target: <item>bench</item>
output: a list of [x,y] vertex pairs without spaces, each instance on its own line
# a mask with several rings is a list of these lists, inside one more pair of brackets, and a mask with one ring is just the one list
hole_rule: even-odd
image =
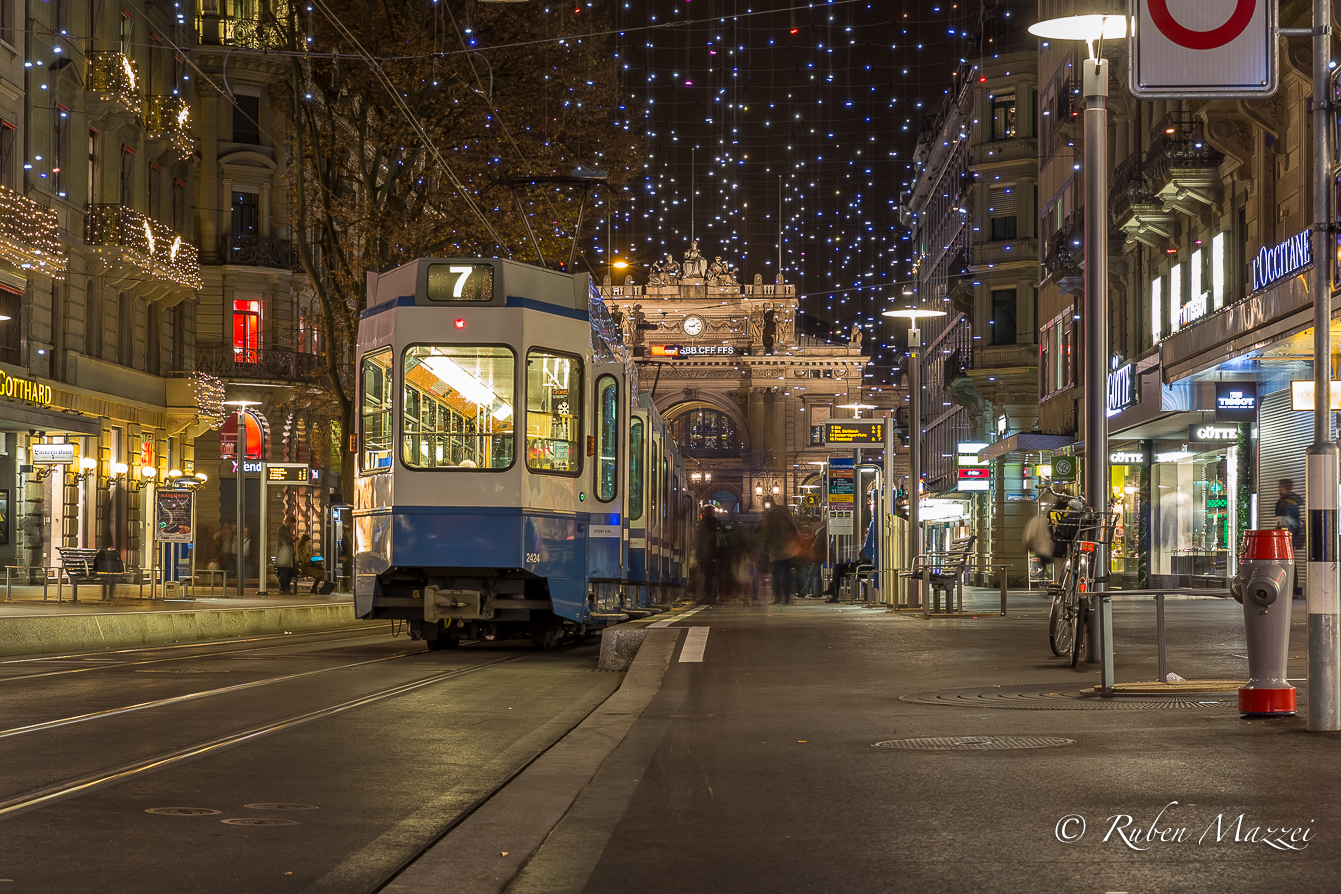
[[[963,577],[965,569],[969,562],[973,547],[976,542],[976,534],[952,540],[949,550],[925,553],[915,557],[912,570],[902,573],[901,577],[920,581],[931,586],[935,609],[930,608],[925,602],[922,607],[924,615],[932,611],[940,612],[940,593],[945,592],[947,614],[957,604],[958,610],[962,611]],[[954,599],[950,596],[952,589],[955,593]]]
[[103,587],[103,600],[110,600],[112,587],[117,583],[135,581],[135,574],[123,572],[100,572],[94,569],[98,551],[90,548],[56,547],[62,562],[62,572],[72,585],[72,602],[78,602],[78,587],[80,583],[101,583]]

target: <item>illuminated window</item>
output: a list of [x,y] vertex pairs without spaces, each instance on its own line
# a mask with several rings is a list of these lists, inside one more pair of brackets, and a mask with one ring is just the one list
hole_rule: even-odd
[[507,347],[456,345],[420,346],[411,347],[405,352],[401,446],[401,460],[410,469],[507,469],[514,463],[514,429],[515,353]]
[[364,471],[375,471],[389,469],[391,462],[393,379],[391,371],[392,351],[388,348],[364,355],[361,372],[361,388],[362,392],[360,438],[360,468]]
[[723,412],[707,409],[690,410],[677,417],[671,423],[671,434],[681,450],[691,454],[716,453],[741,450],[743,445],[734,420]]
[[581,421],[582,366],[580,358],[534,349],[527,355],[527,406],[526,437],[527,467],[535,471],[569,474],[580,473],[582,460],[581,441]]
[[233,355],[236,363],[259,363],[261,320],[261,305],[259,300],[233,300]]
[[596,394],[598,418],[597,427],[597,455],[596,496],[603,502],[613,501],[617,492],[619,414],[618,409],[618,384],[612,376],[603,376],[597,381]]
[[630,463],[629,504],[627,510],[630,521],[639,519],[643,516],[644,493],[644,471],[645,467],[644,446],[644,422],[636,417],[630,424],[630,444],[629,453]]

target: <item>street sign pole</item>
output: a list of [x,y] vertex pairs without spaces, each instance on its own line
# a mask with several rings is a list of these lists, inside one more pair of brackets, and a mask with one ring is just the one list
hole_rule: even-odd
[[258,543],[260,551],[258,558],[258,595],[268,595],[267,589],[268,569],[268,530],[268,488],[267,481],[269,464],[261,461],[260,468],[259,502]]
[[1330,190],[1329,178],[1331,147],[1329,74],[1331,0],[1314,0],[1313,56],[1314,214],[1313,250],[1314,338],[1314,443],[1307,451],[1306,462],[1308,534],[1307,599],[1308,660],[1307,727],[1310,731],[1333,731],[1341,729],[1341,641],[1337,627],[1341,620],[1341,581],[1338,577],[1338,451],[1330,437],[1330,400],[1319,397],[1331,394],[1331,307],[1329,274]]

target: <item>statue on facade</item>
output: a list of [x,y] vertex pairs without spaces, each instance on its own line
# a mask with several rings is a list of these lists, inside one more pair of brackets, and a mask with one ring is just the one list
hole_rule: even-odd
[[680,265],[673,260],[672,254],[667,254],[665,258],[654,263],[652,267],[652,284],[667,285],[674,285],[680,274]]
[[775,285],[781,285],[786,284],[781,270],[775,276]]
[[631,331],[631,341],[634,346],[640,346],[643,342],[643,328],[646,323],[646,317],[642,310],[642,304],[635,304],[629,314],[631,323],[630,327]]
[[684,254],[683,274],[684,278],[704,278],[707,267],[706,260],[699,251],[697,240],[692,240],[690,248]]
[[770,306],[764,310],[763,317],[762,342],[765,354],[769,355],[773,354],[773,348],[776,336],[775,310]]
[[752,345],[758,345],[762,343],[763,324],[763,311],[761,307],[756,306],[750,312],[747,318],[749,343]]
[[863,338],[863,334],[859,324],[854,323],[850,334],[849,345],[851,348],[860,349]]

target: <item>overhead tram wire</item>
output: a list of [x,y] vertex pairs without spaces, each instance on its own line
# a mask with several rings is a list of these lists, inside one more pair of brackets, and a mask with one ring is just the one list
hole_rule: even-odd
[[419,119],[403,100],[400,92],[370,54],[366,50],[359,41],[329,9],[322,0],[312,0],[335,29],[358,49],[360,55],[378,80],[391,96],[398,110],[419,136],[426,148],[463,199],[483,225],[498,247],[511,259],[512,253],[485,216],[466,188],[443,158],[436,145],[430,138]]

